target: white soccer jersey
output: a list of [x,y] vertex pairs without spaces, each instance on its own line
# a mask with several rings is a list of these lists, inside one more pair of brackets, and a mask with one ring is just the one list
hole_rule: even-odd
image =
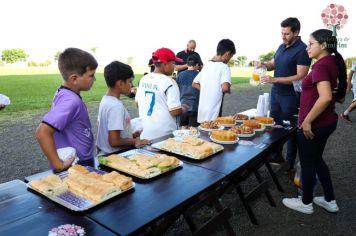
[[181,108],[179,88],[177,84],[174,80],[167,76],[159,73],[150,73],[142,78],[139,83],[135,99],[138,105],[139,115],[142,121],[143,130],[140,139],[147,139],[151,140],[166,135],[171,134],[177,127],[176,117],[174,117],[168,112]]
[[221,105],[222,105],[222,98],[223,94],[222,89],[222,84],[226,82],[231,84],[231,74],[230,69],[226,63],[220,62],[209,61],[203,68],[201,72],[197,75],[193,82],[200,84],[200,94],[197,121],[200,123],[205,121],[209,121],[214,120],[218,117]]

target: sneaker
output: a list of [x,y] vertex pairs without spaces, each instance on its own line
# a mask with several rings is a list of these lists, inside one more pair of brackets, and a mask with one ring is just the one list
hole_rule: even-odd
[[335,200],[329,201],[331,202],[326,201],[324,197],[322,196],[320,197],[314,197],[313,202],[317,205],[323,208],[329,212],[334,213],[339,211],[339,209]]
[[294,210],[307,214],[312,214],[314,210],[313,211],[313,207],[312,203],[308,204],[304,204],[301,197],[297,197],[299,198],[284,198],[282,201],[283,204],[287,207]]
[[349,117],[349,115],[344,115],[342,112],[340,115],[340,118],[347,122],[347,123],[351,124],[352,122],[352,121]]

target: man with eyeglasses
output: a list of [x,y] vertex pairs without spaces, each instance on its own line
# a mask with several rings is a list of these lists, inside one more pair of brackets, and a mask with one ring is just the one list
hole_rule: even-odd
[[183,60],[183,62],[182,63],[176,62],[175,70],[179,73],[188,69],[188,67],[187,60],[189,56],[194,55],[198,58],[199,62],[199,70],[202,68],[203,64],[199,54],[196,52],[195,51],[196,45],[196,41],[194,40],[189,40],[187,44],[187,48],[184,50],[176,54],[176,58],[177,57]]

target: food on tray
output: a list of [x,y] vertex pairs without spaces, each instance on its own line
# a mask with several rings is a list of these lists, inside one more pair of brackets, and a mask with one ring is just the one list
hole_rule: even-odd
[[210,142],[197,138],[189,136],[187,136],[180,140],[177,140],[173,138],[170,138],[166,140],[160,144],[159,148],[166,151],[178,154],[196,159],[202,159],[207,157],[219,151],[223,150],[223,146]]
[[[104,181],[102,175],[97,174],[97,175],[93,174],[85,173],[75,170],[82,169],[77,167],[69,172],[68,177],[65,177],[63,181],[68,185],[68,189],[75,194],[95,202],[100,202],[105,200],[115,195],[116,195],[122,191],[120,187],[114,184],[112,178],[110,182]],[[72,166],[69,170],[73,168]]]
[[227,124],[235,124],[235,121],[233,117],[231,116],[227,116],[225,117],[217,117],[215,121],[222,125]]
[[263,127],[261,123],[256,120],[252,119],[253,120],[247,120],[242,123],[246,126],[252,127],[250,128],[254,129],[261,129]]
[[143,178],[150,178],[158,175],[171,169],[178,167],[180,164],[179,160],[175,157],[162,154],[157,154],[152,156],[139,153],[126,158],[122,156],[114,154],[104,158],[105,164],[101,160],[100,163],[121,171]]
[[173,132],[173,135],[176,136],[180,137],[187,136],[197,136],[195,137],[199,136],[199,131],[194,127],[182,126],[180,130],[177,130]]
[[197,136],[199,132],[198,132],[197,128],[194,127],[190,127],[189,130],[189,135],[193,136]]
[[238,114],[236,114],[232,117],[236,120],[247,120],[250,118],[246,115],[237,113]]
[[[127,190],[133,187],[133,185],[132,178],[122,175],[115,171],[112,171],[112,172],[102,175],[102,179],[107,182],[112,183],[123,191]],[[96,172],[91,172],[94,173]]]
[[81,165],[74,165],[68,169],[68,172],[69,174],[74,173],[81,173],[86,174],[90,172],[83,166]]
[[254,131],[253,130],[251,127],[245,125],[242,125],[238,126],[233,126],[230,130],[235,133],[238,134],[253,134]]
[[235,141],[237,138],[237,134],[231,131],[227,130],[216,130],[212,132],[211,137],[216,140],[221,141]]
[[59,194],[64,192],[67,191],[67,185],[62,181],[58,175],[56,175],[52,174],[52,175],[47,176],[30,182],[30,186],[42,193],[50,196]]
[[256,116],[255,119],[256,120],[261,123],[266,124],[273,124],[274,122],[274,118],[272,117]]
[[206,122],[202,122],[200,125],[201,128],[210,129],[219,129],[220,125],[218,122],[214,121],[204,121]]
[[74,165],[68,169],[68,175],[63,180],[57,175],[53,174],[30,182],[29,184],[31,187],[48,196],[57,196],[62,193],[69,191],[80,197],[90,200],[96,203],[103,201],[128,189],[133,186],[132,179],[114,172],[102,175],[95,172],[89,172],[84,166],[78,165]]

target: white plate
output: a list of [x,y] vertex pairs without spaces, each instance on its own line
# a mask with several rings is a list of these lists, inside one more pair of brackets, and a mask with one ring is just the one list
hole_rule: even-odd
[[213,142],[221,144],[234,144],[238,143],[239,139],[238,137],[236,140],[232,141],[223,141],[217,140],[213,138],[212,137],[211,135],[210,138]]
[[264,124],[261,124],[262,127],[259,129],[254,129],[254,131],[264,131],[266,127]]
[[188,136],[199,137],[200,133],[198,132],[195,134],[194,135],[190,134],[190,130],[186,129],[188,130],[177,130],[173,131],[173,135],[176,137],[183,137]]
[[220,125],[221,126],[217,129],[212,129],[204,128],[200,126],[198,126],[198,129],[205,131],[209,131],[208,132],[215,130],[220,130],[224,129],[224,126]]
[[252,134],[237,134],[239,138],[240,137],[245,137],[245,138],[254,136],[255,135],[255,131],[254,130]]
[[271,123],[273,124],[263,124],[266,126],[274,126],[275,124],[275,122]]

